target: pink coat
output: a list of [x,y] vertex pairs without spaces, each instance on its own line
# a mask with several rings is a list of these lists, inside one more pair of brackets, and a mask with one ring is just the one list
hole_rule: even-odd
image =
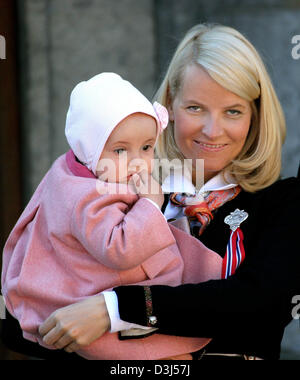
[[[196,239],[168,224],[160,211],[148,201],[130,192],[126,185],[119,185],[125,194],[110,194],[112,184],[105,184],[97,180],[90,171],[75,161],[74,154],[71,151],[57,159],[40,184],[10,235],[3,251],[2,291],[9,312],[19,321],[25,338],[45,346],[38,332],[39,325],[55,310],[119,285],[130,284],[164,284],[175,286],[184,283],[194,283],[220,277],[221,257],[208,249]],[[120,341],[117,334],[108,333],[78,353],[87,359],[156,359],[196,351],[208,343],[209,339],[179,337],[156,334],[146,338]]]

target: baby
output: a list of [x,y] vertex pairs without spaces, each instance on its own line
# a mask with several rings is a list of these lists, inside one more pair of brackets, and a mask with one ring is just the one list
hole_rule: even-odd
[[[115,73],[102,73],[85,82],[79,83],[72,92],[66,123],[66,136],[71,150],[56,160],[40,184],[10,235],[4,249],[3,259],[2,290],[9,313],[19,321],[25,338],[52,349],[44,343],[38,332],[39,325],[55,310],[119,285],[138,283],[143,285],[164,284],[175,286],[183,283],[201,281],[201,258],[210,253],[199,241],[168,224],[160,209],[164,200],[160,186],[151,176],[155,143],[160,133],[168,125],[168,115],[166,109],[158,103],[151,104],[135,87]],[[155,334],[141,339],[119,341],[117,333],[107,333],[77,354],[89,359],[158,359],[193,352],[203,347],[210,340],[198,338],[187,338]]]

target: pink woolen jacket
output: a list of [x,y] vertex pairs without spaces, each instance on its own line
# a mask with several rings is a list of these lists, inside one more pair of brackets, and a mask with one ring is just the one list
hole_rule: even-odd
[[[164,284],[175,286],[184,283],[200,282],[220,277],[221,260],[219,256],[205,247],[201,242],[167,223],[162,213],[146,199],[140,198],[129,190],[128,185],[117,185],[125,194],[111,194],[113,184],[108,184],[98,181],[90,171],[76,161],[73,152],[69,152],[57,159],[38,187],[10,235],[3,251],[2,290],[8,311],[19,321],[25,338],[45,346],[38,332],[39,325],[55,310],[119,285],[138,283],[145,284]],[[196,351],[208,343],[209,339],[176,337],[157,334],[141,339],[119,340],[117,334],[108,333],[77,353],[88,359],[156,359]]]

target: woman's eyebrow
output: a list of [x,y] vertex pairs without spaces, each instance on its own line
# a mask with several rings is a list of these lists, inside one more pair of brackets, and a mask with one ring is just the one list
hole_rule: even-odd
[[[199,101],[195,101],[197,100],[190,99],[185,102],[185,104],[195,104],[203,108],[205,108],[208,106],[204,104]],[[225,109],[234,108],[240,107],[244,109],[246,108],[245,106],[239,103],[235,103],[235,104],[222,107]]]
[[190,99],[188,100],[187,100],[183,103],[190,104],[197,104],[197,105],[205,107],[205,104],[202,103],[196,100]]
[[244,108],[247,108],[243,105],[239,103],[237,103],[229,106],[225,106],[224,109],[233,108],[237,108],[238,107],[246,109]]

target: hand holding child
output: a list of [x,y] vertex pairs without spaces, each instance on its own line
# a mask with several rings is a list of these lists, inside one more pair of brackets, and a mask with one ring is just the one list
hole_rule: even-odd
[[58,349],[65,349],[65,351],[70,353],[78,350],[92,343],[110,329],[110,321],[107,310],[104,296],[101,294],[86,299],[77,303],[69,305],[56,311],[49,316],[39,328],[39,332],[46,344],[51,345]]

